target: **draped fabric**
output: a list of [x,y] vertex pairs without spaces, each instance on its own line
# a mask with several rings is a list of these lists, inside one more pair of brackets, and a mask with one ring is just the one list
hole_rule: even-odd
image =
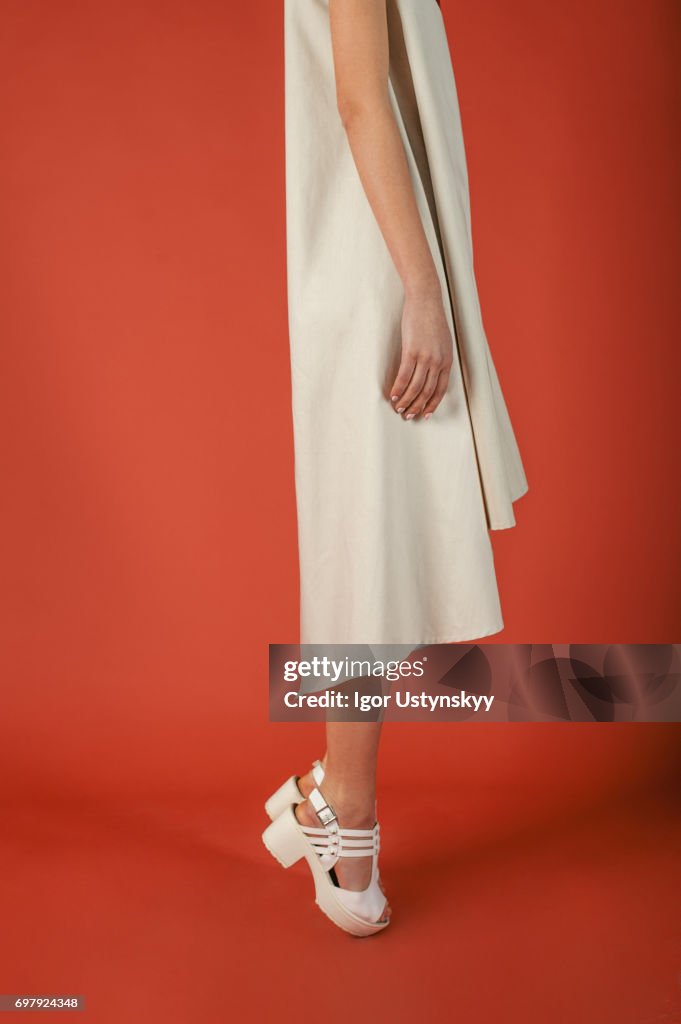
[[467,172],[455,82],[442,15],[436,0],[387,0],[390,41],[389,95],[404,146],[418,207],[440,279],[445,311],[458,353],[447,393],[432,420],[405,422],[390,408],[389,389],[400,361],[404,289],[361,183],[337,109],[328,0],[285,0],[285,75],[287,278],[301,601],[301,643],[417,644],[475,639],[503,628],[489,530],[514,526],[513,502],[528,489],[523,467],[483,327],[474,275]]

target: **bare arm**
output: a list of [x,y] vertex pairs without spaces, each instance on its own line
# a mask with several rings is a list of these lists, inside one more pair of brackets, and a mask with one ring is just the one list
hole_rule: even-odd
[[405,290],[405,302],[402,320],[402,362],[390,394],[394,406],[406,419],[433,412],[446,391],[452,364],[452,339],[443,308],[441,286],[419,213],[405,152],[388,93],[389,44],[386,0],[329,0],[329,5],[338,107],[362,184]]

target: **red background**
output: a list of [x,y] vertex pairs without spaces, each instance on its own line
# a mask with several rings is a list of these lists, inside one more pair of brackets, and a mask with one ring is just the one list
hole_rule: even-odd
[[[330,955],[342,940],[287,888],[259,845],[262,798],[291,771],[303,771],[322,743],[318,728],[267,723],[267,643],[297,640],[297,571],[285,277],[282,4],[5,1],[2,6],[3,134],[0,273],[3,623],[0,752],[6,824],[8,947],[1,959],[0,991],[80,991],[90,998],[90,1020],[221,1018],[230,942],[260,960],[264,908],[284,930],[289,946],[310,936]],[[673,0],[590,0],[565,7],[536,1],[442,2],[460,98],[470,171],[476,268],[485,324],[525,463],[531,490],[516,504],[517,528],[492,534],[506,627],[499,642],[671,642],[678,639],[680,475],[678,260],[680,256],[679,11]],[[445,999],[439,926],[446,922],[467,981],[457,981],[467,1021],[555,1016],[557,993],[582,964],[577,947],[599,962],[584,973],[565,1019],[625,1021],[669,1011],[675,988],[668,899],[671,824],[653,808],[677,770],[678,726],[658,726],[412,727],[387,731],[381,771],[386,813],[399,840],[385,852],[393,904],[427,908],[356,957],[380,980],[366,1007],[382,1004],[380,979],[398,950],[432,965],[433,981],[425,994],[414,971],[393,992],[407,1019],[423,1001]],[[535,843],[605,800],[584,849],[636,850],[630,861],[574,870],[575,829],[555,844],[555,875],[536,880],[546,862]],[[455,896],[443,919],[440,902],[457,855],[468,872],[483,870],[484,907]],[[248,988],[265,1016],[278,1010],[277,991],[294,985],[296,963],[269,958],[279,989]],[[517,956],[515,929],[531,929],[510,989],[489,987],[490,958]],[[427,815],[454,850],[446,864],[419,855],[418,828]],[[618,896],[638,872],[659,887],[644,906],[623,908]],[[181,906],[177,878],[165,865],[170,835],[189,858]],[[640,938],[623,957],[602,955],[627,922]],[[639,820],[607,825],[621,798]],[[551,932],[556,899],[569,920],[560,936]],[[523,872],[547,889],[535,907]],[[527,995],[539,967],[545,980],[538,1002]],[[638,849],[656,822],[666,840]],[[182,965],[172,982],[151,965]],[[423,898],[419,871],[437,879]],[[621,990],[636,960],[634,992]]]

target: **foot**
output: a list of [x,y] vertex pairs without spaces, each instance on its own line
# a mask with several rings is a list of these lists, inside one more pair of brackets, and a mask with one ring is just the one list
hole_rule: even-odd
[[[339,858],[333,869],[340,887],[352,891],[362,891],[367,888],[371,880],[372,866],[372,857]],[[353,807],[341,798],[329,794],[329,787],[324,786],[324,795],[332,805],[338,815],[338,826],[343,828],[372,829],[375,823],[375,814],[363,808]],[[301,825],[318,828],[323,826],[307,796],[315,785],[310,772],[308,775],[299,780],[298,785],[306,799],[295,807],[294,813]],[[391,907],[387,902],[379,922],[390,920]],[[386,894],[379,875],[379,887]]]

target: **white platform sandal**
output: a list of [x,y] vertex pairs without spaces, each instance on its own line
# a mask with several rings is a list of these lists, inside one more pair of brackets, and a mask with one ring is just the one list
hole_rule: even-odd
[[[268,826],[262,837],[266,847],[282,866],[290,867],[304,857],[313,873],[317,905],[337,926],[356,936],[369,936],[384,930],[390,920],[380,921],[387,905],[387,899],[379,884],[378,856],[380,845],[379,825],[377,821],[372,829],[346,829],[339,826],[336,814],[317,787],[308,796],[324,828],[303,826],[295,816],[295,805],[290,805]],[[367,857],[373,858],[370,884],[364,891],[354,891],[339,887],[333,867],[341,857]]]
[[[271,820],[276,819],[282,811],[291,806],[302,802],[305,798],[298,787],[299,776],[293,775],[280,786],[269,798],[265,804],[265,810]],[[320,760],[314,760],[312,770],[312,774],[317,787],[321,786],[326,771]]]

